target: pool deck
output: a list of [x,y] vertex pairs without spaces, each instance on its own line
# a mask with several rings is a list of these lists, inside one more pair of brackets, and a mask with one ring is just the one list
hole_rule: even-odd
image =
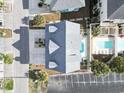
[[[91,33],[90,34],[90,40],[88,41],[89,43],[88,44],[90,45],[87,45],[91,47],[88,47],[92,50],[91,51],[90,55],[95,54],[103,54],[103,52],[96,52],[98,53],[94,52],[100,50],[102,51],[110,51],[108,53],[106,52],[107,53],[104,52],[104,54],[114,54],[114,56],[117,56],[119,52],[124,51],[123,45],[119,44],[118,45],[119,41],[122,42],[124,41],[124,36],[123,38],[124,34],[122,33],[121,35],[119,32],[119,28],[118,24],[110,24],[108,23],[106,24],[107,23],[101,25],[102,28],[106,28],[101,30],[104,31],[102,30],[107,30],[107,33],[101,34],[100,35],[96,37],[92,37]],[[101,48],[101,50],[98,46],[97,48],[96,45],[97,40],[95,40],[97,37],[98,41],[105,41],[105,39],[112,39],[113,43],[113,48],[112,48],[108,50],[105,48],[106,49]],[[91,27],[93,26],[91,24],[90,31],[91,32],[92,31]],[[111,34],[110,32],[115,32]],[[120,45],[122,46],[119,46]]]

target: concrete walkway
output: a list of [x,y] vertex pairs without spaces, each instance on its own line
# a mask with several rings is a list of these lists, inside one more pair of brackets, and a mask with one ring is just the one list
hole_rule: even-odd
[[[26,17],[28,17],[28,9],[24,9],[24,5],[25,1],[28,1],[26,0],[14,0],[13,11],[13,31],[14,29],[13,38],[13,51],[15,56],[14,67],[14,81],[15,79],[14,93],[28,93],[28,76],[27,78],[26,74],[28,71],[28,64],[25,64],[27,63],[23,61],[25,58],[21,58],[21,50],[26,49],[27,49],[27,46],[25,46],[24,41],[23,39],[21,42],[21,39],[25,36],[21,36],[20,34],[22,30],[21,29],[20,31],[21,27],[26,27],[28,26],[23,23],[23,19]],[[22,55],[24,56],[27,56],[26,53],[22,53],[26,55]],[[23,62],[22,64],[22,60]],[[19,32],[16,32],[17,31]]]
[[24,43],[24,39],[26,39],[25,37],[22,41],[21,39],[26,36],[24,36],[22,35],[21,37],[20,32],[21,32],[23,31],[19,29],[21,28],[25,28],[29,27],[25,24],[24,23],[24,19],[28,17],[28,9],[25,9],[24,6],[25,6],[24,2],[29,0],[12,0],[13,4],[12,7],[12,11],[13,12],[4,14],[4,18],[5,22],[4,22],[5,24],[4,25],[5,27],[13,29],[13,34],[12,32],[13,37],[12,38],[12,42],[11,46],[14,48],[12,48],[13,54],[15,59],[12,65],[10,66],[6,66],[6,70],[10,70],[10,71],[8,74],[6,71],[6,77],[13,77],[14,81],[14,90],[10,93],[28,93],[28,77],[26,73],[28,72],[28,65],[26,61],[25,63],[25,59],[27,55],[27,53],[23,53],[23,55],[20,60],[20,57],[22,54],[21,50],[27,49],[27,47]]

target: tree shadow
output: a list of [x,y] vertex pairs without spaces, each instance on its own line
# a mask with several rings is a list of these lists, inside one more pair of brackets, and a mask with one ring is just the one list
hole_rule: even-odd
[[19,27],[21,28],[14,31],[16,34],[20,34],[20,40],[14,43],[13,46],[20,51],[20,57],[15,57],[15,60],[18,61],[19,61],[23,64],[29,64],[29,36],[28,27]]
[[22,23],[28,25],[29,23],[29,17],[25,17],[22,19]]

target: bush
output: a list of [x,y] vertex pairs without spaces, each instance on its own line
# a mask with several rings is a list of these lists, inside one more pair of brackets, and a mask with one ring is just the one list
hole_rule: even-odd
[[4,4],[1,0],[0,3],[0,10],[3,6]]
[[13,60],[13,56],[10,54],[5,54],[4,57],[4,63],[7,64],[12,64]]
[[0,28],[0,37],[9,38],[13,37],[12,36],[12,30],[10,29]]
[[[42,83],[42,86],[47,87],[46,85],[48,84],[45,82],[48,82],[48,76],[47,72],[41,71],[39,71],[29,70],[29,78],[33,80],[33,82],[35,82],[40,83],[38,82]],[[37,85],[37,84],[36,83],[36,85]]]
[[113,72],[120,73],[124,73],[124,57],[118,56],[119,57],[115,57],[110,63],[110,67],[112,71]]
[[38,16],[35,16],[31,22],[32,27],[33,26],[37,26],[40,27],[44,26],[45,20],[46,19],[42,16],[40,15],[36,15]]
[[0,60],[3,60],[4,58],[4,54],[0,53]]
[[91,64],[91,70],[94,74],[94,75],[98,76],[108,74],[110,71],[109,67],[105,64],[97,60],[94,60]]
[[100,26],[96,26],[92,28],[92,33],[93,37],[97,36],[101,33]]
[[12,79],[8,79],[4,81],[4,89],[7,90],[12,90],[13,88],[13,80]]
[[39,71],[29,70],[29,78],[33,80],[34,81],[38,81],[36,80],[41,81],[47,81],[48,77],[48,74],[47,73],[43,71]]

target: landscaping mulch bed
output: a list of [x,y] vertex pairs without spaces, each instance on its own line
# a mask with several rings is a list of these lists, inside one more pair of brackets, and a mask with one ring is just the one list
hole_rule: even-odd
[[0,28],[0,32],[1,34],[3,33],[5,34],[0,36],[6,38],[11,38],[12,36],[12,30],[10,29],[6,29]]
[[49,70],[45,68],[45,65],[36,65],[32,64],[30,67],[30,69],[35,70],[42,70],[47,72],[49,76],[50,75],[60,74],[60,72],[53,70]]

